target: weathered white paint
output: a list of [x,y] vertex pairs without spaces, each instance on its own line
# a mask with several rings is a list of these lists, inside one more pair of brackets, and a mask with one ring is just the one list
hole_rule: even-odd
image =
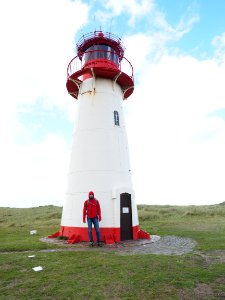
[[[100,202],[102,213],[102,218],[101,227],[120,227],[120,193],[130,193],[132,201],[132,212],[133,226],[138,225],[138,218],[134,192],[132,186],[129,158],[127,137],[122,105],[123,97],[120,86],[109,79],[95,78],[88,78],[81,85],[78,101],[79,106],[76,121],[68,178],[68,188],[61,221],[61,226],[86,227],[82,220],[82,216],[83,204],[87,197],[89,191],[93,190],[96,197]],[[120,126],[114,125],[114,111],[118,111]]]

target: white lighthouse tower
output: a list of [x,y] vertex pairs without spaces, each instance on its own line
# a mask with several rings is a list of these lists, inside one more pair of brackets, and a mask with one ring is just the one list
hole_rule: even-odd
[[67,71],[67,89],[70,95],[78,100],[78,110],[76,119],[72,150],[68,176],[68,187],[61,222],[60,231],[54,235],[66,236],[71,243],[82,241],[88,241],[87,225],[82,222],[82,215],[84,202],[88,197],[88,191],[93,191],[101,206],[102,218],[100,225],[101,239],[108,244],[125,240],[136,240],[140,238],[150,238],[150,234],[140,230],[134,191],[132,186],[131,173],[129,161],[128,145],[122,105],[123,101],[131,95],[134,89],[133,69],[131,64],[124,56],[124,47],[120,38],[111,33],[96,31],[82,36],[77,45],[77,56],[69,63]]

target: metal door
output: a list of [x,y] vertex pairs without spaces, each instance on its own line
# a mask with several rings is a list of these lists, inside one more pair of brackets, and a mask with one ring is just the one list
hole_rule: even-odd
[[131,240],[133,239],[132,222],[132,215],[131,198],[131,194],[125,193],[124,193],[120,195],[120,231],[121,241],[124,240]]

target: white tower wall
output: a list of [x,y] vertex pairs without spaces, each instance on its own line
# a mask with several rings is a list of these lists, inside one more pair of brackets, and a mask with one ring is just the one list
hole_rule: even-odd
[[[102,221],[100,226],[106,228],[116,228],[120,227],[120,193],[131,193],[132,209],[132,226],[138,225],[138,218],[131,178],[127,138],[122,105],[123,99],[122,91],[119,85],[110,79],[96,78],[90,78],[83,81],[80,87],[78,99],[78,109],[75,128],[68,178],[68,188],[62,216],[61,225],[72,227],[87,227],[82,221],[83,205],[89,191],[93,190],[100,203],[102,212]],[[117,111],[119,115],[119,126],[114,123],[114,111]]]

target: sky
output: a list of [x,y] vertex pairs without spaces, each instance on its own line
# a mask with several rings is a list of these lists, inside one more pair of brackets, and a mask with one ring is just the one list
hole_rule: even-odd
[[126,48],[125,57],[133,64],[135,80],[135,89],[133,95],[123,102],[129,146],[133,185],[135,191],[137,204],[196,205],[216,204],[225,201],[225,22],[224,18],[225,0],[172,0],[79,0],[10,0],[0,2],[0,35],[1,39],[0,58],[0,182],[0,207],[33,207],[45,205],[54,205],[63,206],[65,197],[73,131],[76,124],[77,101],[68,95],[66,88],[66,71],[68,63],[76,54],[76,42],[83,34],[97,30],[109,31],[122,38]]

